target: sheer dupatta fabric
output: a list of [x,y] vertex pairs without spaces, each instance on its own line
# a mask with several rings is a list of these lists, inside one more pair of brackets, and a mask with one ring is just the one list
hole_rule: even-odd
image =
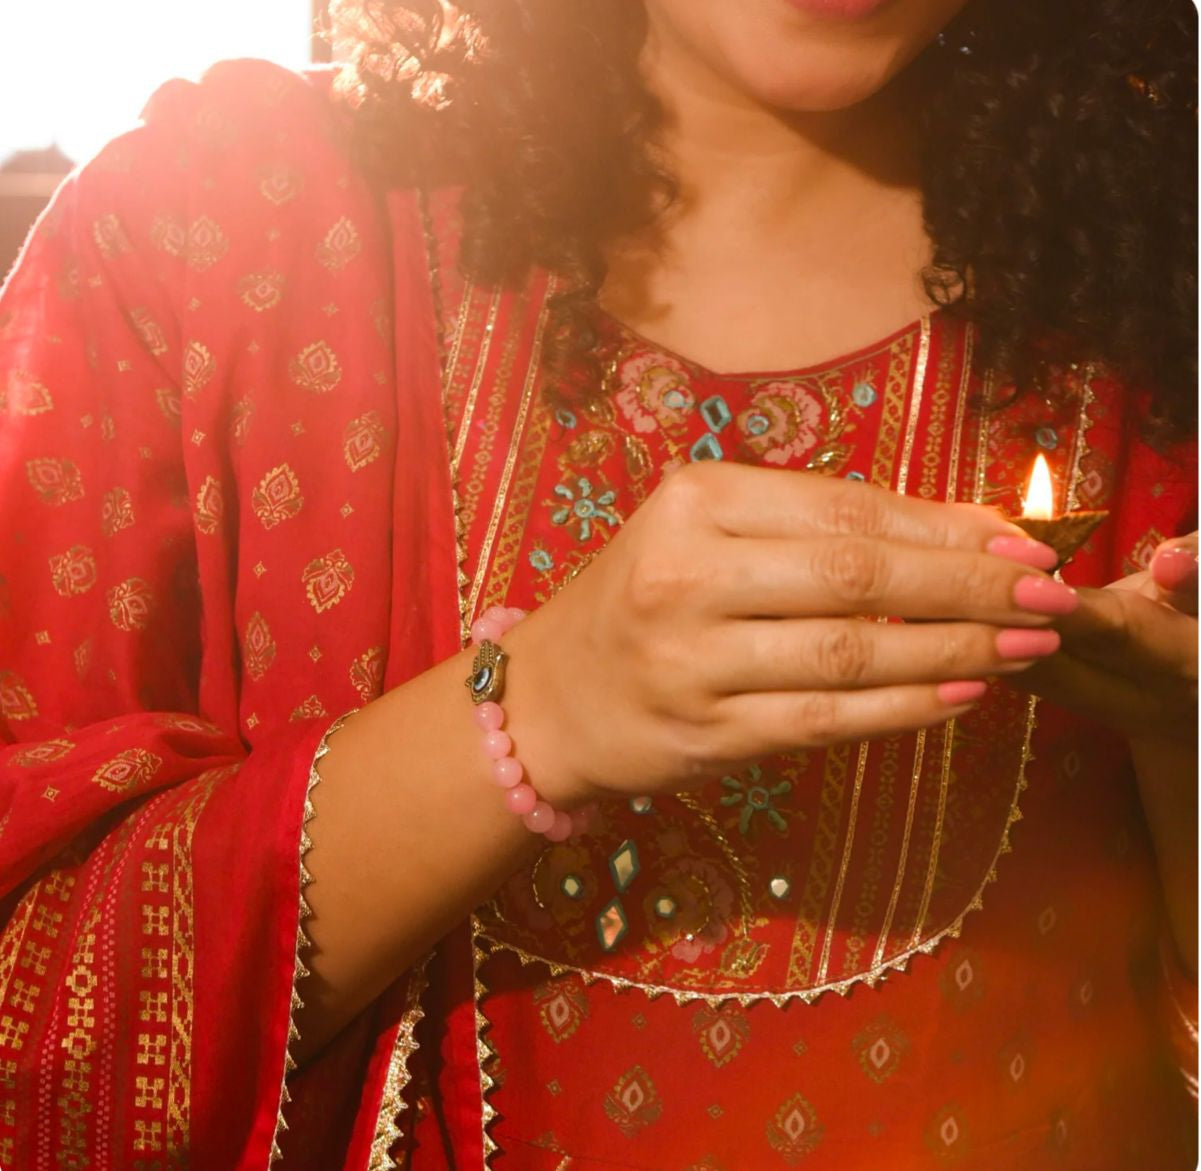
[[[6,1166],[265,1167],[278,1149],[294,982],[300,960],[304,829],[315,753],[332,719],[458,648],[453,527],[444,462],[418,457],[442,441],[435,332],[417,201],[410,193],[382,197],[353,172],[338,119],[320,85],[261,63],[237,62],[216,68],[200,86],[173,82],[155,96],[140,127],[115,141],[63,186],[32,236],[0,299],[0,887],[0,1164]],[[296,1083],[299,1101],[287,1112],[305,1138],[289,1147],[286,1166],[308,1166],[363,1165],[392,1142],[401,1075],[395,1042],[413,991],[405,979]],[[393,353],[393,313],[405,317],[405,352]]]

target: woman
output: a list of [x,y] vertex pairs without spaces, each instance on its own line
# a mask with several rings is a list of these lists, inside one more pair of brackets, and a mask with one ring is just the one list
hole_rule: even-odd
[[[456,27],[438,32],[436,4],[346,12],[359,61],[349,96],[254,62],[216,68],[202,84],[166,87],[142,127],[106,148],[57,197],[4,292],[4,698],[0,1164],[45,1167],[1184,1167],[1195,953],[1194,547],[1168,540],[1191,529],[1192,11],[952,0],[462,4]],[[548,813],[525,826],[490,783],[492,765],[462,683],[474,673],[473,623],[510,657],[501,703],[514,758]],[[1058,508],[1108,508],[1106,524],[1067,572],[1007,521],[1037,450],[1056,475]]]

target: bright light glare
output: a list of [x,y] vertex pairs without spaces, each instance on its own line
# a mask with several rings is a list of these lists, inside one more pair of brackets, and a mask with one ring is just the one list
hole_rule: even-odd
[[58,0],[3,0],[5,60],[0,72],[0,161],[16,149],[42,148],[56,142],[67,155],[79,161],[92,155],[107,139],[133,125],[148,97],[160,83],[175,76],[196,77],[215,61],[233,57],[263,57],[292,68],[304,67],[309,58],[310,0]]

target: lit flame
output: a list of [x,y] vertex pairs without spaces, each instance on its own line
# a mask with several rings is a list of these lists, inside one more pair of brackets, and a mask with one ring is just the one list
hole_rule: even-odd
[[1051,519],[1054,514],[1054,489],[1050,469],[1045,456],[1039,452],[1033,466],[1022,506],[1022,517],[1030,519]]

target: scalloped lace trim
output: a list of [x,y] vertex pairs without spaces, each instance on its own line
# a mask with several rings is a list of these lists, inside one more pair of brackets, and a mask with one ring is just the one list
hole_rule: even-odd
[[300,1035],[295,1022],[298,1011],[304,1007],[298,991],[299,982],[310,973],[302,958],[312,946],[304,923],[313,914],[304,892],[313,879],[306,866],[306,857],[313,844],[307,830],[315,812],[311,795],[321,780],[316,764],[329,752],[329,740],[344,724],[353,712],[348,712],[336,719],[325,732],[313,757],[306,786],[299,849],[299,898],[297,932],[294,959],[294,969],[284,1059],[284,1071],[281,1079],[280,1096],[268,1167],[274,1166],[282,1157],[280,1141],[287,1128],[284,1111],[291,1099],[287,1086],[287,1079],[297,1066],[292,1050]]

